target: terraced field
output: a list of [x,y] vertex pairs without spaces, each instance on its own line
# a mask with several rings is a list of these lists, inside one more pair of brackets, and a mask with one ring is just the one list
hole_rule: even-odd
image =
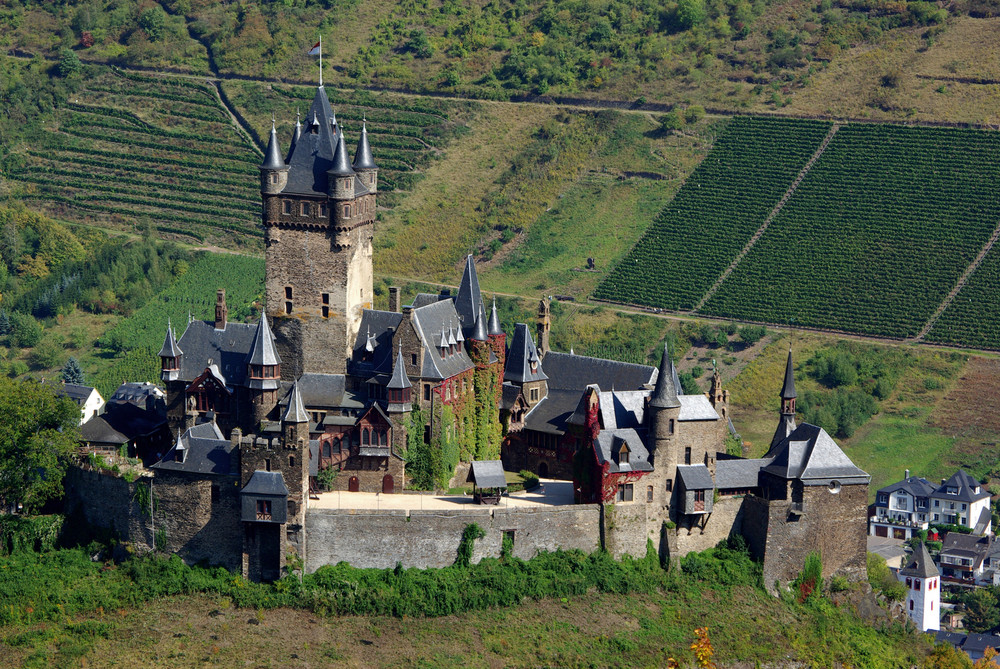
[[842,128],[761,239],[703,308],[705,314],[776,323],[786,323],[902,338],[916,335],[984,245],[1000,220],[1000,202],[994,196],[1000,186],[1000,134],[991,132],[884,125],[855,125]]
[[[725,318],[837,330],[883,337],[910,338],[918,335],[1000,224],[1000,201],[994,195],[1000,187],[1000,133],[982,130],[855,124],[842,126],[762,235],[699,309],[699,313]],[[736,119],[648,233],[594,293],[598,298],[653,307],[688,310],[695,307],[761,224],[822,137],[824,125],[774,119],[762,124]],[[1000,309],[993,307],[1000,284],[1000,259],[994,248],[929,333],[926,340],[1000,349]]]
[[688,179],[684,186],[633,249],[599,286],[594,294],[599,299],[670,309],[692,309],[756,231],[821,143],[832,124],[825,122],[739,117],[732,120],[718,138],[711,152]]
[[[13,176],[21,185],[17,193],[64,219],[96,221],[131,230],[139,219],[149,219],[160,232],[200,241],[254,245],[263,235],[259,227],[258,165],[262,155],[249,138],[237,128],[211,85],[195,80],[173,77],[154,77],[111,69],[86,83],[64,108],[57,110],[55,127],[21,149],[26,157],[26,167]],[[380,207],[391,206],[411,185],[421,168],[441,152],[448,140],[464,130],[464,124],[450,119],[447,102],[376,96],[366,92],[343,92],[327,89],[350,139],[356,138],[363,120],[367,121],[375,158],[382,169]],[[310,87],[270,87],[263,84],[238,82],[225,85],[238,104],[254,100],[240,111],[262,127],[276,112],[286,151],[297,109],[306,110],[316,90]]]

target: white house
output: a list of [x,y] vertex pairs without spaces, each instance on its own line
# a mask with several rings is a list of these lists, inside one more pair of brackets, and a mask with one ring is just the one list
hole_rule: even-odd
[[982,487],[980,483],[962,470],[958,470],[952,477],[941,482],[941,486],[930,494],[930,523],[942,523],[959,525],[976,530],[976,534],[985,535],[991,531],[991,519],[989,507],[990,493]]
[[903,480],[877,490],[874,515],[870,517],[869,535],[907,540],[914,536],[918,531],[928,529],[930,497],[935,487],[923,477],[911,477],[907,469]]
[[938,631],[940,627],[940,574],[924,544],[920,543],[919,548],[913,553],[906,566],[898,572],[897,577],[907,586],[907,598],[906,609],[909,616],[921,631]]
[[81,425],[100,413],[105,405],[105,400],[96,389],[88,386],[70,383],[50,383],[56,394],[70,398],[81,408]]

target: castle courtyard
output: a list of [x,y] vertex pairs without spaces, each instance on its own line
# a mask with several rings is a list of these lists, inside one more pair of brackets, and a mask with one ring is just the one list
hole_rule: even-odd
[[503,496],[498,506],[478,505],[472,495],[434,495],[422,493],[385,494],[377,493],[332,491],[319,494],[319,499],[311,499],[308,504],[308,509],[411,510],[452,510],[479,507],[484,510],[515,507],[527,508],[569,505],[573,504],[573,486],[571,481],[563,481],[548,479],[542,479],[538,487],[530,491],[522,491]]

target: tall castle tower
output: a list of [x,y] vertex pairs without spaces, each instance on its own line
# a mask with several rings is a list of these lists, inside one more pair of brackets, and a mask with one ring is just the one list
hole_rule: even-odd
[[287,163],[282,158],[276,133],[273,126],[264,162],[260,167],[266,268],[265,310],[272,322],[283,380],[294,380],[304,373],[345,373],[347,360],[360,326],[362,311],[373,304],[372,240],[374,229],[378,169],[374,161],[364,125],[352,163],[345,145],[344,132],[337,124],[323,86],[318,88],[303,128],[297,128]]

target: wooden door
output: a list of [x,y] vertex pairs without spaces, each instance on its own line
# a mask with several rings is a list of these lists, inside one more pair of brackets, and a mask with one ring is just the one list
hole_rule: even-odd
[[387,474],[383,477],[382,484],[382,494],[394,494],[394,481],[392,476]]
[[359,492],[359,481],[356,476],[352,476],[349,480],[349,492]]

